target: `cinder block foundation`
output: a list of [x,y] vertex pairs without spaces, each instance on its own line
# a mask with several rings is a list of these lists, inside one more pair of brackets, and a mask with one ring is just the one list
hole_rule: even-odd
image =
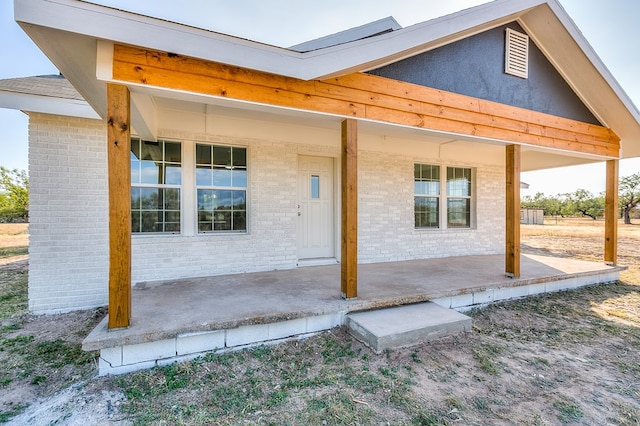
[[142,343],[105,348],[100,350],[99,366],[99,375],[117,375],[188,360],[213,352],[221,352],[241,349],[262,344],[277,344],[288,340],[310,336],[318,332],[342,325],[344,321],[344,313],[332,313],[328,314],[272,323],[244,326],[226,330],[217,330],[179,334],[174,338]]

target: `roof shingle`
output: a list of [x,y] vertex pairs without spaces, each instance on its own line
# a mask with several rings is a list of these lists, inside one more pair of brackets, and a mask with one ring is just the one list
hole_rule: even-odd
[[0,91],[11,92],[23,94],[27,94],[57,98],[79,100],[85,100],[78,91],[61,75],[46,75],[40,76],[14,78],[0,80]]

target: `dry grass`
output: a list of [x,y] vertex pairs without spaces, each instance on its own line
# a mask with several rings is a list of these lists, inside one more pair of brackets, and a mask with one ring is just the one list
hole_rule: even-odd
[[[521,226],[522,244],[522,252],[560,257],[570,257],[592,261],[602,261],[604,250],[604,221],[579,218],[558,218],[557,223],[555,219],[545,219],[545,226],[525,225]],[[621,220],[618,225],[618,264],[629,268],[622,276],[623,280],[640,283],[640,221],[631,225],[625,225]]]
[[20,224],[10,224],[0,223],[0,248],[6,247],[23,246],[28,246],[28,224],[18,223]]
[[[620,226],[620,257],[629,267],[623,282],[499,304],[473,312],[475,334],[375,356],[339,329],[305,341],[223,356],[212,356],[187,364],[128,375],[118,380],[128,397],[124,411],[133,422],[146,423],[236,424],[241,422],[275,424],[388,424],[450,425],[457,424],[595,424],[640,425],[640,299],[637,250],[640,246],[640,227]],[[598,261],[602,255],[603,224],[576,220],[542,227],[523,227],[524,251]],[[193,392],[197,389],[209,390],[203,393]]]
[[8,262],[2,259],[15,258],[20,255],[19,260],[25,260],[28,250],[28,224],[0,224],[0,266]]
[[[622,282],[497,304],[472,312],[475,333],[376,355],[338,328],[303,341],[227,354],[214,354],[189,362],[112,378],[93,378],[79,392],[78,400],[107,404],[100,396],[104,390],[121,390],[127,398],[108,418],[135,424],[356,424],[469,425],[500,424],[544,425],[567,424],[604,425],[640,425],[640,226],[620,226],[620,261],[630,267]],[[40,360],[31,371],[28,363],[17,371],[6,367],[0,391],[13,404],[2,406],[0,421],[9,419],[52,390],[78,382],[94,364],[71,350],[95,319],[97,312],[77,313],[75,317],[29,317],[21,307],[21,312],[6,312],[10,326],[0,337],[14,346],[0,353],[0,360],[14,350]],[[523,251],[598,261],[602,255],[602,223],[578,220],[545,226],[523,226]],[[64,410],[56,406],[41,415],[40,424],[65,424],[92,404],[71,404],[67,401]],[[71,358],[57,372],[42,354],[32,352],[37,349],[62,349]],[[19,263],[12,262],[0,267],[0,271],[26,271],[26,262]],[[15,298],[24,304],[24,281],[11,286]],[[104,423],[108,417],[101,417],[84,423]]]

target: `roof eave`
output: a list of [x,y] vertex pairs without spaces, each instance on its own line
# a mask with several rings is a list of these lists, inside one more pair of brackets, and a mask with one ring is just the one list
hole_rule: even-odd
[[88,118],[93,119],[100,119],[97,113],[91,108],[87,102],[75,99],[59,98],[47,96],[41,96],[33,94],[20,93],[11,91],[4,91],[0,90],[0,108],[14,109],[29,113],[31,112],[60,115],[72,117]]
[[432,48],[435,41],[441,44],[466,36],[469,31],[479,32],[483,29],[498,25],[498,21],[513,19],[529,9],[545,2],[544,0],[498,0],[378,36],[303,53],[202,29],[76,0],[15,0],[15,20],[22,24],[29,24],[92,37],[98,40],[107,40],[165,51],[305,80],[319,79],[338,74],[345,74],[364,65],[383,64],[395,59],[399,54],[409,55]]
[[585,104],[604,126],[612,129],[621,139],[621,158],[640,157],[640,112],[563,8],[556,0],[548,0],[545,4],[531,10],[518,20],[545,55]]
[[145,47],[267,72],[282,74],[282,69],[288,69],[293,77],[300,77],[301,53],[282,48],[189,26],[76,0],[15,0],[14,5],[15,19],[31,37],[27,27],[21,24],[34,25],[91,37],[100,40],[109,40],[119,43]]
[[[104,117],[106,105],[104,83],[95,78],[95,45],[98,40],[109,40],[118,43],[134,45],[305,80],[323,79],[371,69],[456,41],[516,19],[530,30],[534,39],[539,40],[544,52],[577,93],[603,123],[614,130],[623,139],[623,157],[640,156],[640,117],[637,108],[615,80],[572,21],[556,0],[498,0],[375,37],[303,53],[188,26],[75,0],[15,0],[15,17],[24,29],[67,77],[100,115]],[[578,71],[564,57],[562,50],[570,41],[578,57],[583,51],[582,66]],[[550,21],[559,33],[567,43],[545,42],[544,20]],[[48,39],[52,36],[60,36],[70,43],[75,36],[84,49],[61,48],[58,40]],[[600,93],[593,93],[591,82],[598,80]],[[88,52],[93,43],[94,52]]]

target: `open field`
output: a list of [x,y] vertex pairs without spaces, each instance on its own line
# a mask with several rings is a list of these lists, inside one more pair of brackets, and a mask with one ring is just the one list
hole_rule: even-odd
[[[377,356],[338,328],[305,340],[233,353],[210,355],[187,363],[111,378],[95,378],[95,353],[80,353],[78,344],[105,312],[101,309],[38,318],[26,314],[26,283],[27,259],[0,251],[0,299],[0,421],[15,424],[224,424],[298,424],[305,425],[362,424],[467,425],[510,424],[539,425],[582,424],[640,425],[640,226],[620,226],[619,262],[630,267],[619,283],[497,304],[473,313],[474,333]],[[599,260],[602,254],[602,222],[569,220],[546,226],[522,226],[523,252]],[[5,232],[0,224],[0,250]]]
[[19,256],[26,256],[28,247],[28,224],[21,223],[19,224],[0,224],[0,264],[1,266],[4,258]]
[[[545,226],[525,225],[521,226],[522,252],[559,257],[570,257],[592,261],[602,261],[604,248],[604,220],[595,221],[589,218],[558,218],[558,220],[545,218]],[[632,225],[626,225],[620,220],[618,227],[618,264],[629,267],[629,271],[622,274],[623,281],[635,275],[634,282],[640,285],[640,232],[640,221],[635,220]]]

